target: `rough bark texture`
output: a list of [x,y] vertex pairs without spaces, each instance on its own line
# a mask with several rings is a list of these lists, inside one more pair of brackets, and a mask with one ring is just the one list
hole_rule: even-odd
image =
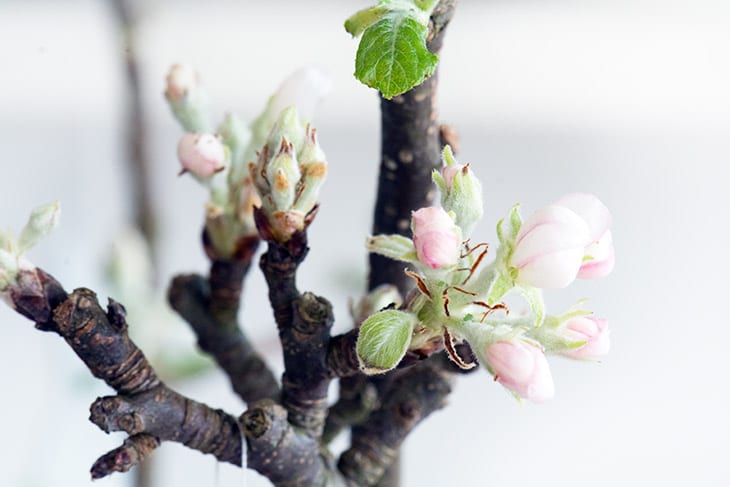
[[244,246],[247,252],[240,252],[236,259],[213,260],[208,280],[197,274],[176,276],[173,280],[168,291],[168,302],[190,324],[198,339],[198,344],[202,350],[211,355],[228,376],[235,392],[248,404],[266,398],[277,398],[280,392],[277,380],[263,359],[256,351],[239,325],[237,318],[244,279],[248,271],[258,243],[258,239],[252,239]]
[[[440,152],[441,148],[439,125],[437,119],[437,103],[436,94],[438,73],[433,74],[425,82],[406,93],[389,100],[381,97],[381,159],[372,235],[385,234],[410,235],[411,211],[432,204],[435,194],[431,178],[431,172],[441,164]],[[370,290],[384,283],[395,284],[403,296],[412,286],[410,280],[403,273],[404,264],[376,254],[370,254],[370,274],[368,284]],[[452,16],[456,0],[442,0],[432,15],[427,47],[434,53],[439,53],[442,43],[444,30]]]
[[345,478],[356,485],[372,485],[379,481],[387,468],[397,456],[400,445],[413,428],[434,411],[443,407],[445,398],[451,391],[451,374],[445,372],[437,361],[428,360],[420,363],[404,372],[396,380],[392,381],[384,392],[382,405],[372,413],[366,422],[353,428],[351,446],[340,458],[338,466]]
[[35,322],[38,329],[56,332],[65,340],[94,376],[106,382],[119,395],[96,399],[91,408],[91,420],[105,432],[124,431],[131,435],[125,444],[100,458],[92,467],[92,476],[99,479],[116,471],[125,471],[146,457],[163,440],[176,441],[203,452],[213,454],[219,460],[241,465],[241,436],[236,418],[180,395],[162,383],[141,351],[128,336],[124,307],[111,299],[106,311],[101,307],[92,291],[81,288],[68,295],[54,278],[40,269],[21,272],[17,285],[11,288],[10,297],[17,311]]

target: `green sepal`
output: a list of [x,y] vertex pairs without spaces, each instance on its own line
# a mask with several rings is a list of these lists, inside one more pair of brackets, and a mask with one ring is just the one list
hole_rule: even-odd
[[536,328],[540,327],[545,319],[545,308],[544,301],[541,290],[537,288],[529,286],[519,286],[518,289],[530,306],[533,316],[534,321],[533,326]]
[[367,247],[369,251],[388,257],[392,259],[415,264],[419,263],[412,239],[396,234],[392,235],[379,235],[369,237],[367,241]]
[[520,204],[516,204],[511,209],[507,217],[500,220],[497,225],[497,234],[501,244],[509,247],[513,247],[522,226],[522,219],[519,213]]
[[497,273],[496,277],[493,281],[486,296],[486,301],[489,306],[493,306],[500,302],[501,299],[511,290],[516,286],[513,278],[502,273]]
[[356,350],[361,370],[368,375],[383,373],[395,368],[404,356],[410,344],[414,327],[418,320],[412,313],[394,310],[384,310],[370,316],[362,324],[357,341]]

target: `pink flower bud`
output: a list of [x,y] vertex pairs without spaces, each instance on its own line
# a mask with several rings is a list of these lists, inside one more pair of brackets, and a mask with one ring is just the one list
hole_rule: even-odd
[[412,213],[412,223],[413,239],[419,261],[434,269],[452,266],[456,264],[459,258],[460,235],[459,230],[449,215],[441,207],[425,207]]
[[584,260],[577,277],[586,279],[603,277],[609,274],[613,269],[615,261],[614,249],[610,229],[612,218],[609,210],[595,195],[587,193],[573,193],[561,197],[554,205],[563,207],[571,210],[584,220],[590,229],[591,241],[586,247],[584,255]]
[[178,145],[178,156],[184,172],[189,172],[200,178],[207,178],[224,168],[223,164],[226,158],[226,152],[220,136],[212,134],[186,133],[182,137]]
[[180,101],[188,95],[199,83],[199,76],[191,66],[183,64],[176,64],[171,67],[166,80],[167,84],[165,94],[168,99],[172,101]]
[[514,250],[510,260],[510,265],[518,270],[517,282],[540,288],[562,288],[574,281],[582,264],[586,246],[591,242],[590,230],[586,222],[574,212],[564,207],[550,205],[536,212],[524,222],[517,237]]
[[441,173],[445,181],[448,188],[450,189],[453,184],[453,180],[455,176],[458,172],[463,171],[466,166],[462,164],[454,164],[443,166]]
[[487,347],[485,354],[486,361],[493,372],[497,381],[504,386],[522,397],[533,402],[542,402],[554,397],[554,384],[546,358],[542,351],[534,345],[521,341],[499,341]]
[[579,348],[561,352],[561,354],[574,359],[596,359],[605,355],[609,352],[610,346],[610,333],[607,319],[582,316],[578,316],[570,319],[563,325],[568,334],[569,339],[575,341],[585,341],[586,343]]

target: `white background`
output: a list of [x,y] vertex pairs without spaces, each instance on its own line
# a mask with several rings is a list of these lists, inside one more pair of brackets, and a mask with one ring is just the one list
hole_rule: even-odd
[[[487,217],[477,233],[494,242],[493,224],[518,200],[528,212],[569,191],[594,191],[613,211],[617,267],[605,281],[581,281],[564,291],[547,293],[548,305],[555,312],[586,295],[597,315],[611,319],[613,351],[601,365],[552,359],[557,397],[546,405],[520,405],[481,372],[459,380],[448,408],[430,417],[407,441],[404,459],[405,485],[563,486],[666,485],[727,486],[730,421],[728,417],[728,221],[727,217],[730,153],[730,5],[724,0],[462,0],[442,52],[440,96],[442,118],[462,133],[461,161],[471,163],[484,184]],[[329,72],[336,85],[317,117],[321,142],[328,155],[331,175],[321,195],[322,209],[310,233],[312,251],[301,271],[300,287],[320,293],[334,301],[338,330],[347,329],[347,299],[365,289],[363,241],[369,230],[378,159],[378,104],[376,95],[352,78],[356,45],[342,29],[342,20],[368,1],[160,1],[145,2],[138,30],[150,158],[154,161],[155,204],[160,218],[162,284],[178,271],[204,271],[206,262],[197,240],[205,194],[190,178],[176,178],[175,144],[180,133],[162,98],[164,75],[171,62],[192,62],[203,75],[218,114],[231,109],[250,120],[282,79],[298,65],[315,63]],[[68,289],[84,285],[98,290],[104,300],[109,289],[99,268],[113,239],[129,220],[130,204],[122,135],[126,97],[119,38],[105,1],[1,1],[0,11],[0,225],[19,229],[32,206],[59,198],[63,206],[63,225],[29,257],[59,278]],[[6,308],[0,308],[0,475],[5,486],[88,486],[88,469],[98,455],[120,444],[124,435],[106,436],[87,420],[89,403],[110,390],[91,377],[61,339],[35,331],[31,324]],[[154,454],[158,467],[156,486],[260,485],[260,479],[176,445],[166,444]],[[280,370],[273,323],[257,269],[250,276],[242,318],[249,333]],[[222,376],[214,374],[175,387],[198,399],[237,414],[243,410]],[[188,354],[195,342],[182,322],[169,318],[170,345]],[[116,475],[95,485],[128,486],[132,475]],[[160,324],[153,322],[133,323],[135,335]]]

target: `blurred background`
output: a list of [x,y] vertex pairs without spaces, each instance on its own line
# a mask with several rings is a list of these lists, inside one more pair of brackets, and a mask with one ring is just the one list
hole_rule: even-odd
[[[612,352],[601,365],[550,359],[558,393],[545,405],[519,404],[483,372],[460,379],[446,409],[433,415],[407,439],[403,461],[404,485],[552,486],[677,485],[727,486],[730,430],[727,345],[730,335],[726,311],[729,271],[727,210],[730,176],[730,3],[722,0],[462,0],[441,51],[440,117],[461,133],[461,162],[471,162],[485,189],[486,217],[476,236],[495,242],[494,224],[518,200],[527,213],[570,191],[595,192],[613,212],[617,266],[612,275],[601,281],[580,281],[563,291],[547,293],[548,307],[555,312],[588,295],[590,308],[612,322]],[[166,284],[175,273],[207,270],[199,239],[205,193],[191,178],[177,178],[176,144],[181,132],[162,96],[167,69],[174,62],[192,63],[202,75],[218,118],[229,109],[250,121],[284,77],[300,65],[315,64],[330,73],[335,87],[317,115],[320,140],[328,156],[331,175],[321,194],[321,211],[309,234],[312,250],[300,273],[300,286],[328,297],[334,303],[339,331],[349,327],[347,301],[365,288],[366,260],[362,245],[370,227],[379,151],[378,96],[353,78],[356,45],[341,27],[345,18],[371,1],[189,1],[155,0],[136,3],[133,40],[144,110],[142,125],[158,238],[155,245],[159,302],[163,303]],[[114,292],[102,270],[113,245],[134,219],[135,178],[128,160],[127,117],[131,102],[125,62],[127,46],[111,2],[88,0],[0,0],[0,226],[19,230],[33,206],[58,199],[63,205],[62,226],[29,255],[31,260],[54,274],[69,289],[87,285],[104,299]],[[123,442],[122,434],[105,435],[87,420],[90,402],[111,390],[92,377],[61,339],[34,330],[31,323],[4,307],[0,308],[0,472],[5,486],[89,486],[88,470],[97,457]],[[267,485],[257,474],[229,467],[176,444],[164,444],[154,455],[153,486]],[[153,357],[177,356],[193,362],[194,339],[183,322],[161,309],[133,324],[132,334]],[[247,282],[242,321],[254,341],[281,371],[274,324],[261,275],[255,268]],[[221,374],[214,370],[172,382],[179,391],[237,415],[244,409]],[[133,474],[106,478],[95,485],[132,486]]]

